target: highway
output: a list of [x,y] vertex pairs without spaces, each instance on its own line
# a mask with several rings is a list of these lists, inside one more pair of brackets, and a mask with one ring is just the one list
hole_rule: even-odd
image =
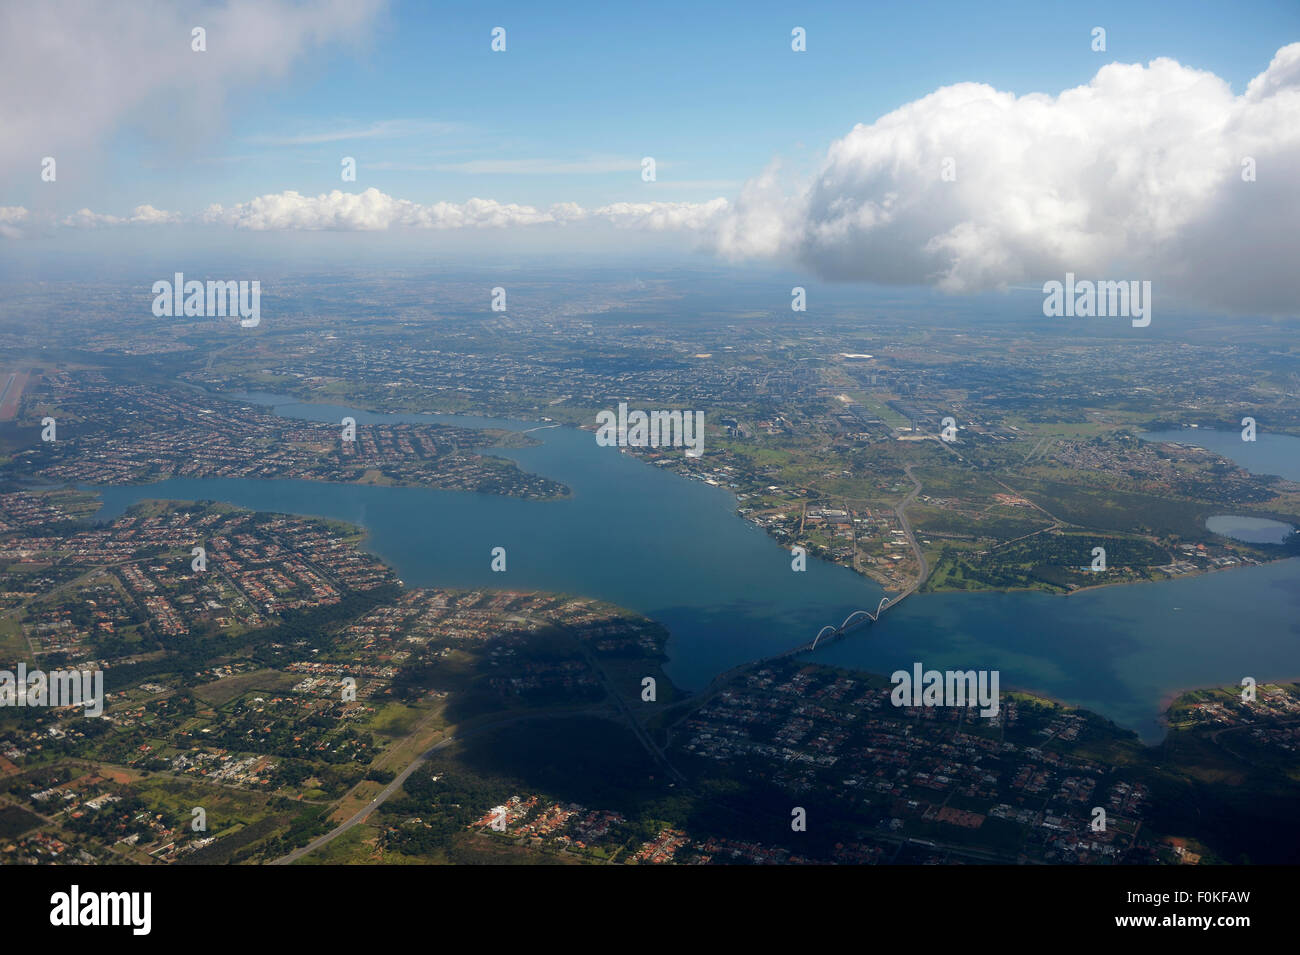
[[[906,509],[915,499],[922,489],[920,482],[912,473],[912,467],[909,463],[904,470],[906,475],[913,483],[913,487],[895,508],[895,514],[906,539],[913,551],[918,567],[916,579],[897,595],[881,603],[874,614],[868,611],[855,611],[839,627],[835,627],[825,641],[830,642],[840,639],[851,631],[870,622],[875,623],[885,610],[892,609],[921,587],[928,577],[929,571],[928,563],[906,515]],[[798,647],[770,659],[778,659],[816,648],[823,641],[822,636],[829,628],[823,628],[811,645]]]
[[903,599],[920,588],[928,578],[929,570],[928,564],[905,513],[907,508],[915,499],[922,489],[920,482],[912,473],[913,465],[909,464],[904,469],[906,475],[913,483],[914,487],[894,510],[906,538],[913,549],[918,565],[918,573],[915,582],[892,600],[888,606],[892,608]]

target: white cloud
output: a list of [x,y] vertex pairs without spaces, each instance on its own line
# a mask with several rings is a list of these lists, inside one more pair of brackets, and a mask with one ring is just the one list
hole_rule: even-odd
[[158,209],[146,204],[135,207],[130,216],[123,217],[95,212],[87,208],[82,208],[74,213],[58,217],[48,212],[34,213],[21,206],[0,207],[0,237],[18,239],[48,236],[57,227],[76,229],[91,229],[129,225],[157,225],[181,223],[184,219],[179,214]]
[[[1300,43],[1285,47],[1240,96],[1215,75],[1162,58],[1145,65],[1108,64],[1088,84],[1056,95],[1017,95],[972,82],[945,87],[851,132],[831,145],[812,180],[791,186],[777,162],[742,187],[735,201],[613,203],[590,209],[568,202],[542,207],[481,198],[423,205],[375,190],[307,195],[288,190],[187,217],[141,205],[128,218],[82,211],[58,220],[36,219],[22,207],[0,208],[0,236],[43,234],[52,225],[79,228],[181,223],[263,231],[521,228],[588,223],[647,232],[681,231],[702,236],[729,258],[768,257],[802,262],[829,279],[930,284],[958,294],[1040,282],[1072,272],[1081,277],[1150,279],[1159,295],[1232,309],[1283,312],[1300,310],[1300,270],[1294,265],[1300,225]],[[1256,181],[1242,181],[1242,160],[1255,161]],[[955,164],[955,182],[941,175],[949,157]]]
[[[971,82],[945,87],[851,132],[831,145],[818,173],[801,187],[782,188],[775,166],[746,185],[715,233],[716,248],[729,257],[795,258],[827,278],[895,283],[930,283],[952,292],[972,292],[1064,275],[1151,279],[1162,293],[1233,308],[1292,311],[1300,307],[1300,270],[1293,265],[1300,229],[1300,43],[1284,47],[1240,97],[1214,74],[1160,58],[1145,66],[1114,64],[1103,67],[1088,85],[1052,95],[1016,95]],[[1243,158],[1256,161],[1257,182],[1242,181]],[[955,161],[956,181],[944,181],[940,174],[947,157]]]
[[130,217],[120,217],[108,214],[95,213],[86,207],[59,220],[60,224],[66,227],[82,229],[91,229],[103,226],[176,224],[184,220],[179,214],[157,209],[150,205],[146,204],[135,207]]
[[[39,3],[3,3],[0,12],[0,174],[22,173],[37,178],[41,156],[62,157],[100,146],[127,121],[169,143],[202,143],[221,130],[217,120],[228,91],[283,75],[297,59],[313,48],[358,37],[381,5],[381,0],[229,0],[219,5],[190,0],[132,0],[126,3],[103,3],[96,0],[45,0]],[[206,31],[207,52],[191,50],[191,29],[202,26]]]
[[267,195],[226,208],[214,204],[198,220],[257,231],[288,230],[380,231],[395,228],[443,229],[492,226],[498,227],[528,225],[558,221],[555,214],[524,205],[501,203],[494,200],[473,198],[462,203],[441,202],[425,205],[394,198],[372,187],[359,193],[349,193],[338,190],[315,196],[305,196],[295,191]]
[[593,216],[605,218],[620,227],[654,231],[700,231],[710,227],[728,209],[728,201],[722,197],[700,203],[678,202],[621,202],[600,207],[592,212]]
[[736,201],[716,224],[714,241],[719,251],[728,258],[772,257],[794,253],[788,237],[796,230],[799,213],[798,200],[790,195],[782,180],[782,169],[779,161],[773,161],[762,173],[744,185]]
[[73,214],[65,216],[60,220],[60,224],[68,228],[81,229],[91,229],[103,226],[111,226],[120,225],[130,220],[107,214],[98,214],[87,208],[83,208]]
[[26,208],[19,206],[0,206],[0,237],[11,239],[17,239],[25,237],[24,225],[28,222],[30,215]]
[[427,205],[392,197],[372,187],[356,194],[339,191],[308,197],[293,191],[263,196],[228,208],[213,206],[197,220],[253,230],[306,230],[373,231],[401,228],[425,229],[502,228],[568,223],[598,217],[625,227],[656,231],[679,228],[702,229],[726,207],[726,199],[716,199],[706,203],[617,203],[588,212],[575,202],[557,203],[545,209],[475,197],[460,203],[442,201]]
[[181,222],[182,218],[179,214],[158,209],[148,204],[135,207],[129,221],[133,223],[148,224],[175,224]]
[[[546,209],[476,197],[461,203],[443,201],[425,205],[387,195],[372,187],[356,194],[338,190],[310,197],[294,191],[270,194],[230,206],[214,204],[195,216],[186,216],[141,204],[126,218],[84,209],[58,219],[56,224],[72,229],[91,229],[106,226],[177,224],[219,226],[256,231],[382,231],[392,229],[448,230],[470,228],[504,228],[564,224],[594,219],[608,221],[619,227],[645,231],[704,230],[728,208],[725,198],[701,203],[668,202],[618,203],[589,211],[574,202],[555,203]],[[20,227],[30,224],[32,217],[24,207],[0,207],[0,224],[10,229],[0,233],[12,239],[27,234]]]

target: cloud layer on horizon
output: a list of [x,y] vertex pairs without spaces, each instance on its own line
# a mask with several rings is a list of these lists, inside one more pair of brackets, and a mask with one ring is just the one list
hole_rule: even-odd
[[196,215],[184,215],[141,204],[128,216],[116,216],[83,209],[64,217],[38,213],[21,206],[0,206],[0,236],[14,239],[47,236],[58,228],[85,229],[134,225],[213,225],[253,231],[329,231],[446,230],[466,228],[506,228],[604,221],[617,227],[652,232],[677,231],[706,232],[729,207],[725,198],[701,203],[675,202],[621,202],[587,210],[575,203],[559,203],[543,208],[474,197],[462,203],[438,202],[426,205],[394,198],[373,187],[355,194],[338,190],[315,196],[306,196],[291,190],[228,206],[214,204]]

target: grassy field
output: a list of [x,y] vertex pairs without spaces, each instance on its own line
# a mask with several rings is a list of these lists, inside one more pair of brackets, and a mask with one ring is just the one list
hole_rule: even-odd
[[7,616],[0,619],[0,660],[4,660],[7,666],[12,666],[20,662],[26,662],[29,666],[33,662],[27,641],[23,635],[20,624],[14,616]]
[[300,682],[302,677],[267,669],[237,674],[195,688],[192,693],[197,699],[214,707],[220,707],[246,693],[255,690],[264,691],[268,694],[274,695]]
[[878,396],[861,393],[850,393],[850,397],[854,397],[862,407],[873,415],[879,418],[892,428],[910,428],[910,422],[902,415],[898,413],[888,406],[885,399]]

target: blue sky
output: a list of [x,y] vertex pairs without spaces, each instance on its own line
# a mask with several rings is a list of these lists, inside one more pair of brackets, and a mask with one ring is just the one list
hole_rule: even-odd
[[[123,126],[111,148],[114,187],[100,205],[119,214],[144,201],[163,208],[191,209],[197,200],[228,203],[287,188],[309,193],[341,187],[338,163],[345,154],[359,160],[358,189],[370,186],[420,202],[487,196],[520,203],[600,203],[626,199],[697,200],[730,194],[777,155],[797,166],[814,164],[832,139],[942,85],[973,80],[1018,93],[1051,92],[1086,83],[1105,61],[1144,62],[1161,55],[1217,73],[1240,90],[1286,41],[1300,39],[1300,3],[911,3],[894,5],[755,3],[566,4],[550,11],[535,3],[445,4],[401,2],[376,17],[354,47],[336,44],[302,56],[285,79],[232,93],[220,125],[179,152]],[[637,162],[648,154],[658,161],[658,182],[642,183]],[[489,30],[507,28],[507,52],[491,53]],[[807,29],[808,52],[790,51],[791,27]],[[1094,25],[1107,28],[1107,52],[1089,49]],[[290,142],[367,131],[372,135],[313,142]]]
[[[435,4],[378,0],[137,0],[130,4],[48,0],[0,9],[0,248],[18,255],[170,250],[186,245],[354,255],[359,251],[449,255],[670,256],[703,263],[771,263],[833,280],[934,286],[950,294],[977,294],[1076,273],[1150,280],[1196,304],[1245,310],[1300,311],[1300,275],[1290,255],[1300,238],[1300,3],[1291,0],[1053,3],[727,3]],[[205,52],[189,48],[194,26],[207,30]],[[490,49],[494,27],[506,29],[506,52]],[[355,182],[339,176],[344,156],[358,163]],[[790,49],[794,27],[806,30],[806,52]],[[656,160],[656,182],[642,181],[641,161]],[[45,156],[57,160],[57,178],[41,177]],[[1105,52],[1092,49],[1096,27],[1105,29]]]

